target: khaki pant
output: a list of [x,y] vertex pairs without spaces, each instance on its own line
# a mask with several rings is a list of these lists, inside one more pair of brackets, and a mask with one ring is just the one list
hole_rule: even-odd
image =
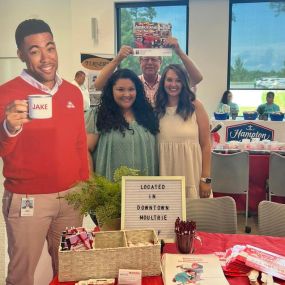
[[71,206],[67,202],[63,197],[66,194],[70,191],[74,191],[74,187],[72,189],[58,193],[48,194],[44,194],[28,195],[28,197],[34,197],[34,212],[33,216],[21,217],[21,199],[27,195],[17,194],[5,190],[3,197],[3,214],[5,219],[8,241],[8,252],[10,260],[8,267],[8,273],[6,281],[6,285],[34,285],[34,274],[36,267],[41,255],[45,240],[47,240],[49,254],[51,255],[54,276],[58,273],[58,251],[61,233],[67,227],[76,226],[82,226],[82,216]]

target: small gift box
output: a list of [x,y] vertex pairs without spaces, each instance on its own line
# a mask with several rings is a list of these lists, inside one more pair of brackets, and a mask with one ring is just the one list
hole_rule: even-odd
[[214,112],[214,116],[216,120],[225,120],[229,118],[229,117],[228,113],[220,113]]
[[283,121],[284,117],[284,113],[278,112],[274,112],[276,113],[271,113],[270,116],[271,121]]
[[243,112],[243,116],[245,120],[256,120],[258,116],[258,113],[255,111],[249,111],[247,112]]

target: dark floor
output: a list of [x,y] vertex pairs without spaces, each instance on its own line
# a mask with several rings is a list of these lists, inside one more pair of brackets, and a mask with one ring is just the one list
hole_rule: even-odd
[[[252,215],[252,216],[248,218],[248,226],[251,227],[251,233],[249,234],[257,235],[259,234],[258,229],[258,219],[257,215]],[[245,233],[245,214],[239,214],[237,215],[238,225],[238,233],[243,234]]]

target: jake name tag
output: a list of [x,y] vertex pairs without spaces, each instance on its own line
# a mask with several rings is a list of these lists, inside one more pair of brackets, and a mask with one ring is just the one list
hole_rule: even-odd
[[22,198],[21,203],[21,216],[33,216],[34,212],[34,198],[32,197],[25,197],[27,198]]

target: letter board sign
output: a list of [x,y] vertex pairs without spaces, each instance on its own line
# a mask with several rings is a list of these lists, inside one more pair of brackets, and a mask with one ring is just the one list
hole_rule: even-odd
[[175,220],[179,217],[185,220],[186,218],[185,182],[185,176],[126,176],[122,178],[122,206],[121,229],[134,229],[151,228],[155,229],[160,239],[169,239],[174,240],[175,235],[174,230]]

